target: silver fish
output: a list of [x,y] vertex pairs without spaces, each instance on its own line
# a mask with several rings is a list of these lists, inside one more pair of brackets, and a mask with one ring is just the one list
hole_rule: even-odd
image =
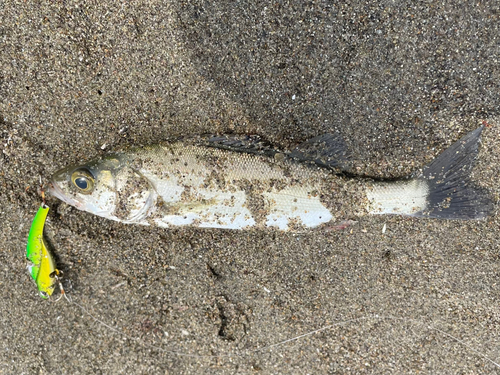
[[419,217],[454,219],[481,219],[490,214],[493,208],[487,192],[473,186],[469,179],[469,174],[477,156],[482,126],[459,140],[419,173],[397,181],[379,181],[372,179],[347,176],[341,172],[351,165],[341,136],[328,134],[313,138],[290,152],[280,152],[269,147],[255,137],[215,137],[207,139],[185,140],[120,152],[77,166],[70,166],[54,173],[49,190],[51,194],[76,208],[110,219],[131,224],[154,225],[164,227],[189,225],[210,228],[244,229],[249,228],[276,228],[280,230],[297,230],[332,224],[344,220],[370,214],[395,214]]

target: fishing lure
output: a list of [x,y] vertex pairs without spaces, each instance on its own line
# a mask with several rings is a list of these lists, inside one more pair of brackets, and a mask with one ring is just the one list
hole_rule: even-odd
[[49,209],[43,202],[36,214],[31,226],[28,238],[27,249],[27,257],[28,263],[27,268],[29,273],[34,280],[38,288],[41,297],[47,299],[53,294],[56,284],[59,284],[61,295],[65,295],[60,279],[63,273],[57,269],[53,256],[48,250],[43,234],[44,226]]

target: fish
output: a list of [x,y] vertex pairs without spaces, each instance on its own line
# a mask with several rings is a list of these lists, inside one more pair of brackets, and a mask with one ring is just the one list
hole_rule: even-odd
[[53,174],[49,187],[49,193],[70,205],[98,216],[124,223],[165,227],[188,226],[233,229],[268,228],[284,231],[294,231],[331,225],[338,222],[367,215],[394,214],[422,218],[471,220],[487,218],[493,211],[493,205],[488,193],[471,182],[470,173],[477,158],[480,138],[483,127],[479,127],[456,142],[427,166],[407,177],[396,180],[384,180],[354,175],[349,171],[354,164],[342,135],[336,133],[324,134],[313,138],[288,151],[275,148],[257,136],[242,136],[236,135],[183,138],[150,146],[134,147],[111,153],[79,165],[70,165]]
[[[53,294],[56,285],[59,281],[61,273],[56,267],[55,261],[52,255],[49,251],[43,235],[44,225],[50,208],[43,203],[36,214],[29,232],[27,246],[27,258],[28,262],[27,266],[28,272],[36,283],[39,293],[42,298],[47,299]],[[63,290],[61,285],[61,292]]]

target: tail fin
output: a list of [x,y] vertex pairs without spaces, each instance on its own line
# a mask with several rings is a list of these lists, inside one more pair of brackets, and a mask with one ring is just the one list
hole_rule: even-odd
[[428,188],[428,192],[425,209],[412,215],[412,216],[449,219],[481,219],[493,213],[494,206],[486,190],[472,185],[469,176],[478,154],[478,146],[483,126],[482,126],[468,134],[448,148],[429,165],[425,167],[422,174],[416,178],[420,181],[426,181]]

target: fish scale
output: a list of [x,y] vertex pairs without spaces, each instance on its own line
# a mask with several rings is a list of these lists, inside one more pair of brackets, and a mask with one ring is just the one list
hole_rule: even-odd
[[314,227],[332,220],[334,207],[328,207],[327,202],[332,200],[332,196],[338,196],[342,193],[333,189],[342,179],[319,167],[314,168],[278,157],[270,158],[261,155],[243,154],[220,149],[186,145],[180,143],[167,147],[143,150],[128,155],[129,160],[133,161],[139,173],[149,181],[163,203],[147,222],[162,226],[191,224],[203,227],[212,227],[236,229],[243,229],[247,227],[276,227],[282,230],[288,229],[288,222],[293,220],[296,224],[308,227]]

